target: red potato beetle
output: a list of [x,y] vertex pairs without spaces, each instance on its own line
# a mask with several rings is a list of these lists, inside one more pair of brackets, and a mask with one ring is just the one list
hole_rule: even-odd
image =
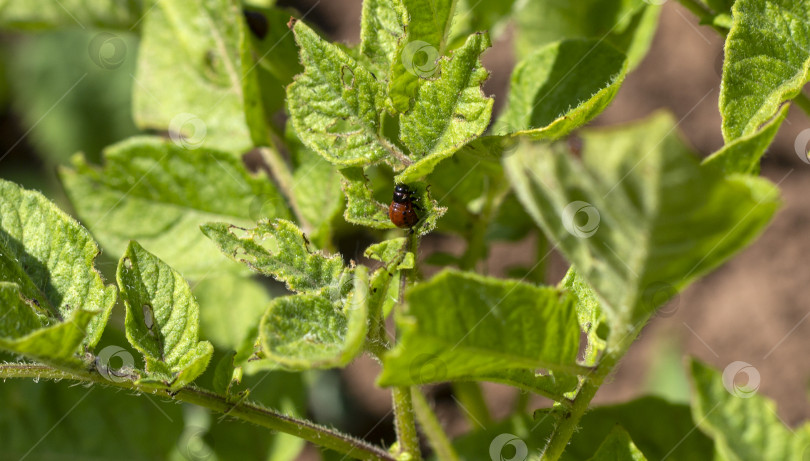
[[419,218],[415,210],[422,210],[419,206],[413,203],[414,199],[413,192],[410,187],[404,184],[397,184],[394,190],[393,199],[389,207],[389,218],[393,224],[400,228],[412,228],[419,222]]

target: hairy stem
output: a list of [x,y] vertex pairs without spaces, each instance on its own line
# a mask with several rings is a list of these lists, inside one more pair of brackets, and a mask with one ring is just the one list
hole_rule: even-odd
[[419,440],[416,428],[415,417],[411,393],[411,387],[404,386],[392,388],[393,408],[395,416],[395,426],[398,443],[399,452],[400,456],[406,454],[410,456],[405,459],[416,461],[421,460],[421,452],[419,444]]
[[418,388],[414,387],[412,394],[413,404],[416,417],[424,431],[423,431],[439,460],[454,461],[459,461],[459,458],[435,414],[431,408],[424,395]]
[[[194,404],[245,421],[276,431],[287,433],[327,448],[357,459],[395,461],[394,457],[381,448],[323,426],[274,411],[248,401],[232,402],[225,396],[192,386],[188,386],[173,394],[167,393],[169,397],[176,401]],[[107,379],[97,372],[89,370],[77,370],[67,371],[55,369],[45,365],[25,363],[1,363],[0,368],[0,379],[15,378],[56,379],[67,379],[81,382],[98,384],[141,392],[153,392],[154,388],[141,387],[128,380],[117,382]]]

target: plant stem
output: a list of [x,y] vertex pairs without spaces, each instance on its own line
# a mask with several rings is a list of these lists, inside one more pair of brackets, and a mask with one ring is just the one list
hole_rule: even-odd
[[395,416],[395,425],[399,449],[400,459],[404,453],[410,456],[405,458],[416,461],[421,460],[421,453],[418,435],[416,429],[414,410],[411,394],[411,387],[405,386],[400,387],[395,387],[392,389],[393,405],[393,409]]
[[[395,417],[395,426],[400,457],[405,455],[414,461],[421,460],[421,453],[414,415],[413,404],[411,397],[411,387],[406,386],[392,388],[393,409]],[[410,232],[407,237],[407,250],[414,254],[414,270],[404,270],[400,273],[401,283],[397,309],[402,309],[404,300],[404,293],[407,287],[408,275],[418,275],[418,249],[419,237],[415,232]]]
[[487,427],[493,421],[488,408],[486,405],[482,390],[478,382],[462,381],[452,383],[454,393],[458,398],[458,402],[466,413],[471,426],[483,426],[482,429]]
[[[324,447],[358,459],[373,460],[396,461],[393,456],[381,448],[323,426],[318,425],[309,421],[282,414],[248,401],[232,402],[225,396],[191,386],[169,395],[173,400],[193,404],[276,431],[287,433]],[[2,363],[0,367],[0,379],[14,378],[55,379],[68,379],[81,382],[92,383],[142,392],[154,392],[153,388],[142,387],[129,380],[114,382],[93,371],[85,370],[62,371],[45,365],[22,363]]]
[[414,387],[412,394],[414,409],[416,417],[424,431],[423,431],[439,459],[449,461],[459,461],[459,458],[436,416],[426,399],[423,393],[418,388]]
[[705,24],[710,26],[715,30],[724,38],[728,33],[728,30],[722,27],[718,26],[714,23],[715,14],[704,5],[696,0],[678,0],[680,4],[698,17],[701,24]]
[[628,328],[621,327],[630,323],[629,319],[619,318],[613,322],[604,355],[599,364],[592,372],[584,375],[584,381],[571,406],[564,412],[559,420],[551,437],[544,450],[542,460],[547,461],[555,461],[559,459],[593,398],[605,379],[625,354],[637,336],[641,327],[646,323],[646,319]]

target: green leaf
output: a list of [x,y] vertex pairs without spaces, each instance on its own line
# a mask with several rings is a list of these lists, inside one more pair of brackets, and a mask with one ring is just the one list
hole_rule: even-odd
[[199,308],[187,283],[179,273],[145,250],[133,240],[118,265],[117,278],[126,307],[126,335],[131,344],[144,355],[148,375],[144,381],[161,382],[173,390],[177,390],[192,382],[205,370],[213,352],[213,347],[208,341],[198,341],[199,319]]
[[360,53],[368,58],[375,75],[382,79],[387,77],[391,69],[400,44],[405,36],[405,26],[408,22],[408,15],[401,0],[365,0],[363,4],[361,23],[361,34]]
[[400,40],[397,52],[390,75],[388,87],[388,94],[392,107],[400,113],[407,112],[425,78],[433,77],[438,69],[436,59],[444,53],[448,34],[452,21],[456,0],[403,0],[409,21],[401,25],[407,29],[406,37]]
[[490,36],[496,39],[506,30],[516,0],[491,1],[463,0],[458,0],[448,41],[450,43],[449,48],[455,48],[459,41],[463,42],[469,34],[479,31],[488,31]]
[[[617,405],[602,406],[591,409],[580,420],[579,429],[574,434],[560,461],[574,461],[587,460],[594,456],[598,448],[596,441],[605,440],[618,425],[625,430],[641,453],[649,460],[685,461],[713,459],[714,447],[711,440],[696,429],[687,405],[672,403],[657,397],[641,397],[641,398]],[[530,446],[540,444],[546,441],[554,429],[557,414],[542,408],[535,413],[535,421],[528,421],[526,430],[514,433],[522,438]]]
[[720,99],[720,111],[723,118],[722,131],[726,142],[755,133],[762,124],[772,119],[783,102],[793,98],[799,93],[810,76],[810,9],[806,1],[790,0],[737,0],[732,9],[733,24],[726,40]]
[[[375,199],[368,180],[361,168],[344,168],[339,171],[343,177],[343,189],[347,199],[347,203],[344,217],[347,222],[377,229],[392,229],[397,227],[389,220],[389,204],[381,203]],[[424,235],[435,229],[438,221],[446,212],[448,208],[440,207],[424,183],[413,183],[409,185],[414,192],[414,203],[422,209],[417,211],[420,220],[413,230],[419,235]]]
[[110,459],[150,460],[166,459],[169,452],[178,444],[183,418],[183,407],[167,400],[149,395],[138,395],[99,385],[88,387],[70,384],[66,381],[55,383],[42,379],[37,382],[11,379],[0,385],[0,399],[3,403],[3,409],[0,413],[0,431],[3,435],[3,458],[18,460],[22,458],[30,460]]
[[429,174],[437,163],[453,154],[465,144],[482,134],[489,124],[494,100],[485,96],[480,87],[489,75],[479,61],[479,57],[491,44],[486,34],[478,33],[470,36],[464,46],[456,50],[449,59],[445,58],[440,61],[441,71],[439,78],[422,84],[412,109],[406,114],[400,115],[401,139],[411,152],[409,156],[414,162],[396,177],[396,183],[409,183]]
[[645,461],[647,460],[634,444],[629,435],[623,428],[617,426],[602,443],[599,448],[590,461]]
[[789,104],[785,104],[776,116],[754,133],[743,136],[725,144],[722,148],[705,159],[702,164],[710,167],[717,168],[726,174],[740,173],[749,174],[758,174],[760,169],[760,160],[773,140],[782,122],[788,114]]
[[807,426],[795,431],[785,426],[779,418],[773,401],[756,394],[760,377],[759,373],[752,365],[742,362],[733,362],[721,373],[696,360],[691,361],[691,370],[695,390],[692,407],[693,417],[700,429],[714,439],[717,450],[723,459],[738,461],[747,460],[784,459],[803,459],[810,451],[810,431]]
[[[645,121],[619,129],[582,131],[584,161],[580,162],[558,145],[524,145],[504,162],[517,194],[529,213],[595,291],[613,327],[624,329],[649,316],[656,307],[699,276],[715,268],[754,239],[770,220],[779,204],[777,189],[765,179],[736,175],[726,177],[712,169],[702,167],[674,132],[675,124],[669,115],[658,114]],[[659,296],[663,287],[665,296]]]
[[537,50],[519,63],[512,74],[507,107],[493,128],[496,133],[528,136],[534,139],[558,139],[568,134],[576,128],[590,121],[605,109],[615,96],[628,70],[626,56],[605,42],[594,40],[573,39],[552,43]]
[[294,198],[299,213],[313,229],[308,238],[318,247],[325,247],[329,245],[332,229],[332,222],[339,214],[343,206],[343,196],[341,188],[341,175],[333,166],[322,157],[301,144],[289,125],[286,133],[287,145],[290,151],[291,161],[294,167],[292,178],[293,184],[289,192]]
[[[72,319],[86,337],[78,342],[92,348],[98,342],[116,299],[116,288],[112,285],[106,285],[94,267],[94,260],[100,251],[87,230],[38,192],[26,190],[11,182],[0,180],[0,271],[0,281],[15,283],[22,302],[35,309],[38,320],[27,314],[19,314],[26,309],[15,302],[15,321],[19,318],[28,329],[24,334],[30,334],[37,321],[44,327]],[[14,290],[6,286],[6,297],[13,297],[9,290]],[[75,348],[63,352],[71,355]]]
[[243,229],[224,223],[210,223],[202,226],[203,233],[215,243],[226,256],[246,265],[255,271],[275,278],[286,283],[289,290],[296,292],[313,292],[326,288],[341,294],[345,293],[346,284],[351,280],[351,273],[344,268],[343,261],[339,254],[328,256],[311,248],[309,242],[302,232],[291,222],[284,220],[267,221],[263,219],[254,229]]
[[[467,380],[505,372],[515,368],[546,369],[568,372],[579,371],[576,361],[579,344],[579,330],[573,300],[564,293],[549,287],[538,287],[524,283],[483,277],[468,273],[446,270],[427,282],[412,287],[406,294],[407,311],[396,319],[403,332],[396,348],[385,355],[383,371],[378,383],[385,386],[418,384],[447,380]],[[424,369],[438,369],[442,372],[428,373]]]
[[[441,221],[439,230],[443,232],[453,232],[468,238],[472,228],[481,226],[483,207],[488,195],[498,196],[500,191],[508,188],[499,156],[471,148],[479,143],[480,138],[436,166],[428,179],[431,194],[440,198],[442,205],[447,208],[447,213]],[[533,223],[529,220],[533,229]]]
[[386,141],[381,134],[380,116],[383,110],[383,87],[370,72],[337,46],[325,41],[301,21],[297,21],[293,28],[305,69],[304,73],[297,76],[294,83],[288,87],[288,106],[293,126],[303,143],[334,164],[346,166],[370,165],[389,155],[388,149],[397,149]]
[[196,279],[208,276],[243,271],[238,265],[224,263],[216,250],[199,232],[199,225],[214,220],[224,220],[240,225],[248,225],[263,217],[286,218],[290,216],[284,199],[266,175],[250,175],[238,159],[227,153],[203,148],[191,151],[159,138],[136,137],[105,149],[105,164],[103,168],[92,167],[79,157],[74,158],[73,169],[62,168],[60,175],[68,193],[81,218],[87,223],[106,249],[117,254],[123,253],[130,239],[136,239],[187,277]]
[[260,326],[260,337],[265,357],[289,369],[331,368],[344,366],[361,352],[368,329],[368,275],[366,266],[359,266],[354,270],[352,290],[345,303],[340,299],[336,299],[325,290],[317,293],[307,293],[278,298],[273,301],[267,310]]
[[296,46],[294,37],[286,25],[295,11],[278,8],[258,8],[252,5],[245,8],[245,16],[249,27],[253,21],[265,22],[264,26],[260,31],[265,32],[265,36],[259,36],[252,30],[248,34],[256,57],[255,61],[265,70],[275,77],[281,86],[285,86],[292,82],[294,76],[302,71],[303,67],[298,60],[298,50]]
[[141,15],[141,2],[137,0],[114,1],[110,0],[62,0],[58,2],[42,1],[28,1],[22,2],[11,0],[2,0],[0,4],[0,28],[9,29],[38,30],[62,27],[103,28],[129,29],[135,27]]
[[586,334],[588,339],[583,356],[583,363],[594,366],[600,353],[606,346],[605,338],[600,336],[600,326],[604,323],[602,307],[598,298],[586,281],[580,276],[576,272],[572,266],[559,284],[559,288],[567,290],[576,298],[576,309],[581,330]]
[[76,355],[85,339],[88,327],[97,315],[97,312],[78,309],[65,322],[49,322],[36,312],[39,308],[33,301],[24,297],[16,283],[0,282],[0,333],[0,349],[58,367],[78,368],[82,367],[82,363]]
[[266,145],[268,141],[258,89],[257,73],[251,72],[254,65],[249,53],[247,34],[239,5],[234,0],[151,0],[144,3],[143,33],[139,53],[134,96],[134,115],[137,125],[144,129],[167,130],[175,136],[185,136],[184,142],[190,149],[202,145],[238,154],[251,148],[254,144]]
[[537,49],[553,42],[568,39],[595,39],[613,46],[628,56],[628,67],[633,70],[646,54],[656,30],[660,6],[645,0],[582,0],[574,2],[566,0],[531,0],[524,2],[520,2],[513,15],[517,21],[516,48],[518,59],[523,60]]
[[[91,161],[98,162],[103,147],[139,133],[132,119],[132,91],[139,37],[131,32],[90,31],[76,27],[56,30],[38,34],[27,34],[23,39],[15,41],[4,59],[2,93],[20,119],[20,128],[27,133],[26,140],[45,163],[44,167],[50,174],[32,173],[40,180],[50,184],[52,166],[65,163],[78,151],[86,151]],[[46,9],[45,4],[58,7],[57,2],[13,2],[14,5],[40,5],[36,9]]]
[[245,340],[256,340],[255,329],[272,298],[269,292],[256,278],[227,275],[218,277],[210,277],[200,281],[192,286],[193,294],[200,306],[200,321],[201,335],[212,342],[218,349],[235,350],[239,348]]

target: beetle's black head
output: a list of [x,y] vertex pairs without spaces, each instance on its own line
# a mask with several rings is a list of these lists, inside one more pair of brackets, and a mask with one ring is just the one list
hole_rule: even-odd
[[393,196],[393,201],[397,203],[407,203],[411,201],[413,192],[408,185],[402,184],[397,184],[394,191]]

